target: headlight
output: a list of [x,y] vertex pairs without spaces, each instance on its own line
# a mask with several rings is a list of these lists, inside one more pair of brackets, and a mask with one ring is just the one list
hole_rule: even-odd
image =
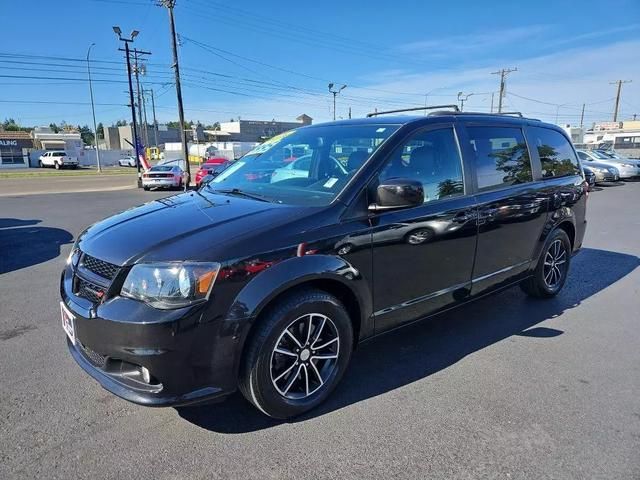
[[593,167],[591,168],[597,172],[601,173],[605,173],[609,170],[603,168]]
[[185,262],[183,263],[162,263],[136,264],[130,271],[121,290],[121,295],[142,301],[156,308],[165,309],[179,308],[204,301],[208,298],[220,268],[220,264],[213,263]]
[[625,163],[621,163],[621,166],[626,167],[632,167],[633,165]]

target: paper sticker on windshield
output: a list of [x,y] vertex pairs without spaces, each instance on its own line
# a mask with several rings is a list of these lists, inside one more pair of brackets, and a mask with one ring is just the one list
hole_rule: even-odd
[[297,130],[293,129],[275,136],[267,140],[263,143],[257,146],[245,155],[258,155],[264,153],[282,140],[296,131]]
[[323,186],[326,188],[330,188],[333,187],[338,180],[338,178],[333,177],[329,179],[328,179]]
[[382,133],[387,129],[383,127],[379,128],[376,131],[376,133]]

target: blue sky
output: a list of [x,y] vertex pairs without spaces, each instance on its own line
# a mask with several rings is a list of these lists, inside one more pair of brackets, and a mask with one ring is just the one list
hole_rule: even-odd
[[[291,120],[305,112],[318,121],[329,120],[332,114],[327,82],[349,85],[338,98],[337,116],[346,117],[350,106],[355,117],[372,110],[408,107],[429,104],[454,103],[458,92],[473,93],[464,108],[488,112],[492,93],[498,90],[498,77],[490,73],[507,66],[519,68],[508,77],[506,108],[550,121],[578,123],[582,103],[587,103],[585,121],[610,120],[616,88],[608,82],[619,79],[634,79],[623,87],[622,118],[640,112],[640,1],[620,0],[613,5],[600,1],[461,1],[455,2],[354,0],[347,2],[239,1],[231,3],[205,0],[177,0],[176,23],[181,39],[180,55],[187,118],[208,123],[238,118]],[[152,52],[143,83],[156,91],[159,122],[178,118],[170,64],[170,47],[167,12],[150,0],[67,0],[61,1],[2,2],[3,23],[0,50],[0,118],[13,117],[26,125],[40,125],[52,122],[90,123],[89,94],[84,59],[90,43],[96,44],[92,51],[98,119],[106,124],[128,117],[124,62],[111,26],[119,25],[125,33],[135,29],[141,32],[133,45]]]

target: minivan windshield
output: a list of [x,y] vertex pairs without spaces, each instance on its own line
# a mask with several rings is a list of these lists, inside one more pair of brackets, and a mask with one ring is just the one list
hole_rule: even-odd
[[321,206],[331,202],[361,167],[390,135],[398,129],[400,125],[376,124],[361,125],[334,125],[306,127],[286,132],[266,141],[232,164],[207,185],[208,189],[219,193],[252,195],[270,201],[287,204]]

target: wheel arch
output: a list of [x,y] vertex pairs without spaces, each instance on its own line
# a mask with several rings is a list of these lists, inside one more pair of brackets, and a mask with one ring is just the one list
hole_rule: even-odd
[[258,275],[242,289],[235,299],[229,311],[227,322],[237,323],[239,344],[236,350],[235,368],[236,376],[239,371],[240,364],[252,335],[261,317],[271,306],[284,297],[304,288],[316,288],[335,296],[343,304],[351,319],[354,330],[354,347],[358,340],[373,334],[373,325],[370,321],[373,310],[370,291],[366,281],[357,270],[341,257],[325,255],[311,255],[303,257],[290,258],[266,270]]

